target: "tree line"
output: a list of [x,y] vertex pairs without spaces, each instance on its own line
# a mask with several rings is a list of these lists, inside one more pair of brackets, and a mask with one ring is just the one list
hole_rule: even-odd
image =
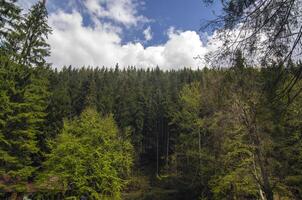
[[[60,70],[53,69],[46,59],[50,52],[50,48],[46,41],[51,30],[47,23],[47,12],[43,1],[37,3],[26,14],[22,14],[21,10],[13,0],[1,1],[0,8],[1,15],[0,26],[1,31],[0,80],[0,197],[4,199],[19,199],[26,196],[33,199],[126,199],[127,194],[135,193],[140,189],[140,194],[129,199],[259,199],[265,200],[284,199],[302,199],[302,98],[301,94],[302,82],[296,75],[302,67],[300,63],[291,62],[285,65],[277,62],[259,67],[247,65],[241,52],[237,51],[232,68],[205,68],[198,70],[185,69],[165,71],[158,68],[148,69],[138,69],[134,67],[120,68],[117,64],[115,68],[64,67]],[[148,188],[141,188],[139,180],[148,177]],[[157,187],[164,189],[160,194],[152,188]],[[291,91],[286,87],[293,84]]]

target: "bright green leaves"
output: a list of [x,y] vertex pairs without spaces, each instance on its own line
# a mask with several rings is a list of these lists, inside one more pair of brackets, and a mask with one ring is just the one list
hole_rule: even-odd
[[[120,194],[132,167],[133,157],[133,148],[126,134],[120,133],[111,115],[106,117],[101,117],[95,110],[88,108],[82,113],[80,117],[65,123],[62,134],[59,135],[55,143],[52,151],[44,165],[45,171],[42,177],[42,186],[50,183],[50,187],[65,191],[68,196],[73,196],[78,197],[85,196],[94,199],[102,199],[111,197],[115,199],[120,199]],[[55,177],[59,178],[57,182],[53,183],[50,180]]]

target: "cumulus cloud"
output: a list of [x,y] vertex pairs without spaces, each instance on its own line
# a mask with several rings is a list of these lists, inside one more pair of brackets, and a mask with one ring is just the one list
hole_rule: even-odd
[[128,26],[137,25],[138,22],[145,22],[149,20],[145,17],[137,13],[137,7],[138,3],[134,0],[85,0],[85,5],[90,12],[95,16],[99,18],[106,18],[122,24]]
[[150,41],[151,40],[153,36],[152,35],[151,28],[149,25],[143,32],[145,40],[146,41]]
[[[149,22],[149,19],[139,14],[138,9],[138,0],[86,0],[81,2],[77,0],[76,2],[83,7],[90,16],[93,21],[93,25],[88,26],[83,24],[83,13],[77,10],[75,5],[71,5],[73,12],[69,14],[67,10],[61,10],[50,13],[49,19],[49,24],[53,30],[52,34],[49,36],[48,41],[51,46],[51,55],[48,60],[54,67],[59,68],[71,65],[75,67],[90,66],[94,67],[99,66],[114,67],[117,62],[122,67],[134,66],[142,68],[153,67],[159,66],[163,69],[175,69],[185,67],[195,68],[204,66],[204,59],[193,59],[196,57],[203,58],[210,48],[210,47],[203,44],[197,32],[193,31],[179,31],[172,27],[166,32],[168,39],[165,43],[159,45],[149,46],[144,46],[146,42],[152,40],[153,36],[152,31],[150,26],[143,30],[144,42],[134,42],[122,43],[122,34],[128,28],[136,28],[137,25]],[[20,5],[25,9],[29,8],[34,3],[38,0],[19,0]],[[48,2],[48,6],[56,4]]]
[[168,32],[168,41],[161,45],[145,47],[140,42],[130,42],[126,44],[122,44],[120,34],[117,28],[105,23],[100,23],[92,27],[83,26],[83,18],[78,12],[66,13],[60,12],[51,14],[49,18],[49,23],[53,28],[53,33],[49,38],[49,42],[52,48],[52,53],[49,61],[53,63],[55,67],[59,68],[65,65],[82,66],[104,66],[111,67],[118,63],[123,67],[131,66],[144,67],[154,67],[158,66],[164,69],[187,67],[195,68],[199,66],[202,67],[203,63],[200,59],[192,58],[198,55],[204,56],[207,52],[207,47],[204,46],[198,34],[194,31],[178,31],[172,28]]

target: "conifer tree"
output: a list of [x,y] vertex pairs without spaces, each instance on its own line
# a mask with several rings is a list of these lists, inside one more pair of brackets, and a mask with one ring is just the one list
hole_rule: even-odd
[[47,25],[47,11],[45,5],[45,1],[39,1],[38,3],[34,4],[31,8],[28,13],[23,16],[18,24],[15,28],[10,34],[9,39],[6,43],[6,47],[10,53],[13,59],[19,64],[29,66],[44,66],[47,64],[45,58],[50,55],[50,47],[46,40],[48,36],[51,32],[51,28]]
[[[43,127],[46,114],[45,112],[47,105],[48,91],[47,93],[48,82],[46,78],[40,78],[37,73],[37,69],[28,69],[14,63],[10,63],[9,67],[5,73],[5,78],[2,83],[7,88],[1,88],[1,97],[4,101],[1,107],[1,149],[1,162],[1,170],[3,174],[9,176],[13,184],[19,187],[15,190],[20,192],[26,190],[25,184],[31,179],[36,168],[41,161],[40,151],[39,146],[43,144]],[[6,186],[11,187],[11,185],[7,185]]]
[[[48,46],[42,38],[48,30],[41,21],[46,22],[46,14],[45,5],[41,2],[34,5],[24,23],[19,24],[12,29],[8,34],[7,39],[1,46],[6,53],[2,56],[0,61],[1,81],[1,88],[0,97],[3,102],[1,106],[0,126],[1,138],[1,165],[0,167],[1,175],[8,177],[8,183],[4,182],[4,191],[10,190],[17,193],[27,191],[26,184],[32,181],[36,169],[41,162],[41,147],[44,143],[44,125],[46,114],[47,100],[49,96],[48,89],[48,80],[45,74],[45,57],[49,51]],[[21,56],[23,49],[26,49],[24,56]],[[30,66],[36,66],[34,69]]]
[[18,23],[20,19],[20,8],[15,4],[16,0],[1,0],[0,3],[0,45],[2,49],[4,43],[7,41],[9,33],[10,34],[11,33]]

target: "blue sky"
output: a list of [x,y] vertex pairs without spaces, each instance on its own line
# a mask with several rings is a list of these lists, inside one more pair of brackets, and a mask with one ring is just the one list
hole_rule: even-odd
[[149,18],[154,19],[154,23],[151,23],[152,30],[154,31],[154,40],[151,42],[158,43],[163,43],[167,38],[165,34],[163,34],[168,28],[172,26],[180,30],[188,30],[199,31],[201,24],[206,22],[206,21],[215,17],[215,13],[219,13],[221,9],[220,3],[216,3],[212,5],[207,5],[202,2],[202,0],[146,0],[146,9],[143,13]]
[[[209,47],[206,43],[207,39],[211,38],[212,33],[207,30],[199,31],[201,24],[211,19],[215,18],[215,14],[221,13],[221,7],[219,1],[211,5],[206,5],[200,0],[63,0],[47,0],[47,8],[49,12],[49,23],[53,29],[53,33],[49,38],[49,42],[52,48],[52,54],[49,60],[55,67],[59,68],[63,65],[83,66],[83,65],[112,67],[117,63],[124,67],[131,65],[139,67],[153,67],[158,66],[165,69],[187,67],[202,67],[203,62],[193,58],[197,56],[203,56],[213,47]],[[20,0],[19,3],[26,9],[37,0]]]

